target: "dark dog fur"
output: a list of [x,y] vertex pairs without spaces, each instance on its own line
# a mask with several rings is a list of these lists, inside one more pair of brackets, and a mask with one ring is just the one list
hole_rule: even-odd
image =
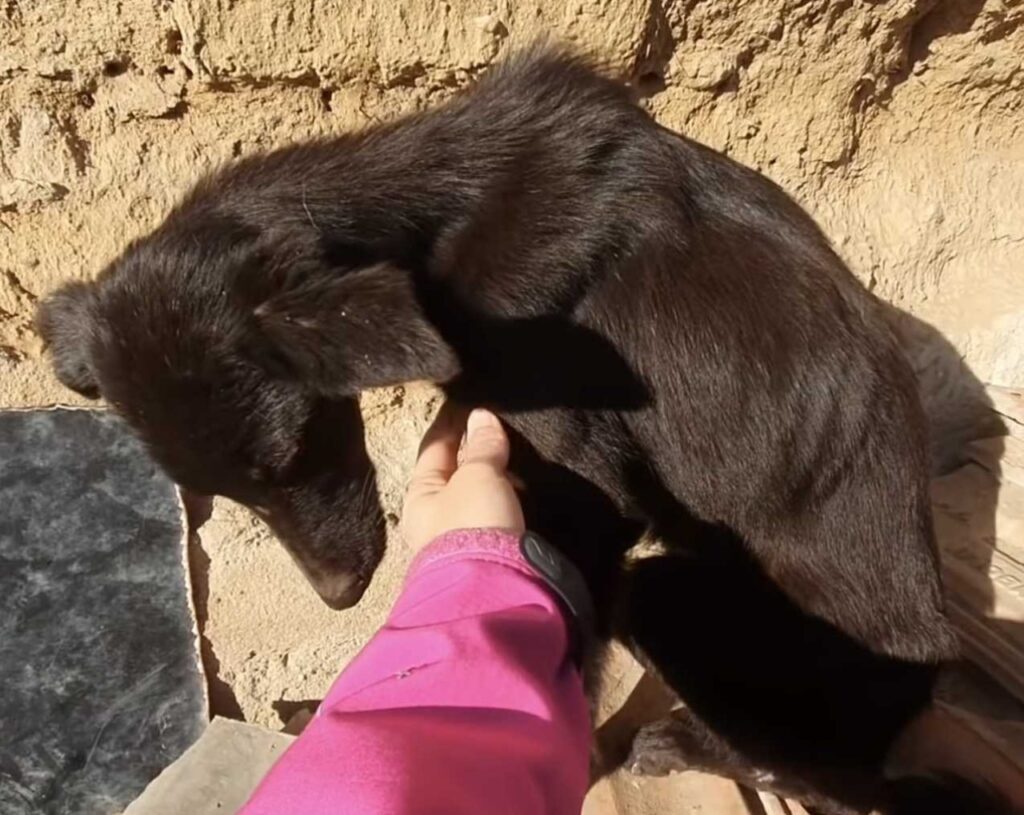
[[[499,410],[514,434],[514,468],[524,481],[527,521],[578,561],[606,614],[602,624],[629,642],[680,694],[688,710],[640,734],[632,761],[641,770],[699,767],[801,795],[836,811],[924,812],[939,782],[904,786],[881,779],[885,752],[899,730],[928,704],[936,666],[955,652],[955,639],[944,616],[928,502],[924,423],[913,376],[873,297],[854,279],[810,218],[770,180],[655,124],[619,87],[572,57],[536,49],[490,72],[477,86],[440,108],[356,135],[301,145],[241,161],[199,184],[154,233],[134,243],[95,283],[71,285],[45,302],[38,319],[62,381],[83,394],[105,397],[135,428],[170,474],[188,489],[235,498],[264,516],[327,603],[341,608],[357,601],[383,553],[384,528],[355,398],[365,388],[425,378],[443,384],[451,398]],[[667,554],[626,570],[623,556],[646,531],[660,536]]]

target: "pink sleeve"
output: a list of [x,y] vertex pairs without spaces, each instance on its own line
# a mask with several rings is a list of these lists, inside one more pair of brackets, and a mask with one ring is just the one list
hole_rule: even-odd
[[443,535],[418,557],[386,625],[336,680],[311,723],[264,779],[242,811],[246,815],[327,815],[579,815],[588,782],[590,723],[579,673],[568,658],[568,626],[552,593],[523,560],[515,537],[495,531],[467,530]]

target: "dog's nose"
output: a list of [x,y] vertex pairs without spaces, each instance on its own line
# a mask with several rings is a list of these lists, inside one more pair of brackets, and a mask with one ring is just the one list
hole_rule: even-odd
[[334,575],[326,575],[318,577],[314,582],[314,588],[326,605],[335,610],[342,610],[354,606],[362,597],[368,584],[366,580],[357,575],[348,573],[342,573]]

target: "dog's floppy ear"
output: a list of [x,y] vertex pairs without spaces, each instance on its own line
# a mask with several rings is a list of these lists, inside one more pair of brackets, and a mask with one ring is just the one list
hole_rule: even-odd
[[418,380],[446,382],[460,371],[457,357],[425,315],[417,299],[410,274],[386,262],[342,273],[309,275],[271,294],[253,310],[261,339],[257,351],[266,367],[280,374],[299,378],[323,392],[354,394],[364,389]]
[[93,330],[93,319],[91,311],[92,285],[75,281],[63,287],[43,301],[38,308],[35,319],[36,329],[52,353],[54,370],[59,381],[67,387],[90,399],[98,399],[100,394],[90,359],[89,341]]

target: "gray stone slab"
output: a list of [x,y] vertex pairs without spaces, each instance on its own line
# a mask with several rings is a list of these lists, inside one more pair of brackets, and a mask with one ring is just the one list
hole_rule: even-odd
[[200,666],[186,565],[186,529],[177,493],[117,417],[101,411],[51,410],[0,412],[0,800],[0,814],[102,815],[120,812],[161,771],[201,735],[207,720],[205,685]]
[[215,717],[200,740],[150,784],[142,795],[125,810],[125,815],[230,815],[240,809],[267,771],[293,741],[294,737],[254,725]]

